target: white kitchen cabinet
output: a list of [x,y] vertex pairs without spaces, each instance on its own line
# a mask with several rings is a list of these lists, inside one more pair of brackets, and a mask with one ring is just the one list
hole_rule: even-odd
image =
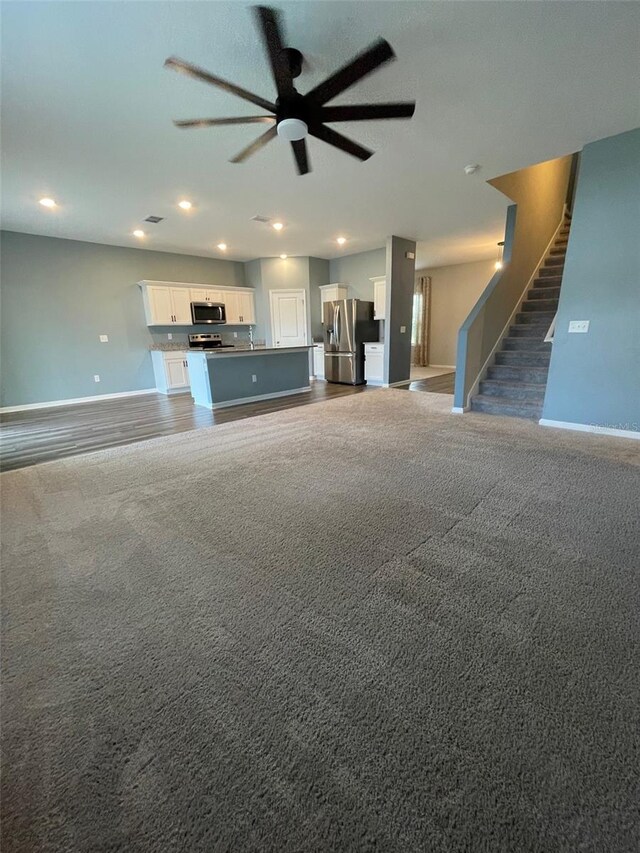
[[153,351],[151,352],[157,391],[168,394],[187,390],[190,386],[187,357],[187,353],[180,351]]
[[225,304],[227,312],[227,323],[231,325],[248,325],[256,323],[255,296],[253,288],[233,288],[225,289],[172,282],[150,281],[146,280],[137,282],[142,291],[146,321],[148,326],[169,326],[174,325],[191,326],[191,302],[215,302]]
[[374,288],[374,320],[382,320],[386,319],[386,276],[380,276],[369,279],[373,282]]
[[255,323],[255,313],[254,294],[252,290],[239,288],[233,291],[224,291],[223,296],[226,312],[226,323],[232,325],[247,325]]
[[239,322],[242,324],[255,324],[255,303],[253,291],[244,292],[241,290],[236,291],[236,296],[238,300]]
[[152,285],[144,288],[144,295],[145,311],[148,325],[191,325],[190,291],[186,288],[159,286]]
[[315,344],[313,348],[313,370],[315,378],[320,380],[324,379],[324,344]]
[[321,296],[321,303],[348,298],[348,289],[347,285],[337,283],[335,284],[321,285],[319,288]]
[[224,293],[222,290],[210,288],[190,288],[190,299],[194,302],[207,302],[224,303]]
[[375,384],[379,385],[383,384],[384,378],[384,343],[364,343],[365,355],[365,379],[368,384]]

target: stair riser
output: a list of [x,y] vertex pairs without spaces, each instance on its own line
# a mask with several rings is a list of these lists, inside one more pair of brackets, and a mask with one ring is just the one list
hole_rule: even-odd
[[522,306],[523,311],[528,313],[547,312],[555,313],[557,311],[558,303],[558,299],[541,299],[530,302],[525,302]]
[[552,255],[545,260],[544,264],[544,268],[552,268],[560,267],[564,266],[564,257],[556,257]]
[[560,293],[560,286],[541,288],[536,289],[535,287],[529,290],[527,296],[527,300],[554,299],[559,299]]
[[496,364],[518,365],[532,367],[548,367],[550,363],[550,354],[541,352],[539,353],[527,351],[511,350],[506,350],[496,354]]
[[544,400],[544,386],[540,389],[535,389],[524,386],[519,387],[515,384],[506,386],[488,381],[482,381],[480,384],[480,391],[482,395],[496,397],[497,399],[504,398],[528,401],[534,403],[542,403]]
[[518,325],[534,325],[538,326],[542,329],[547,329],[551,323],[555,314],[554,312],[530,312],[521,312],[516,315],[515,323]]
[[529,367],[522,368],[506,365],[494,365],[488,368],[488,378],[491,379],[515,380],[535,384],[545,384],[547,380],[548,368],[527,368]]
[[489,414],[525,418],[535,420],[539,420],[542,410],[542,405],[530,406],[519,406],[516,404],[511,405],[503,403],[498,400],[481,400],[477,398],[472,398],[471,405],[472,411]]
[[509,333],[510,338],[516,338],[533,339],[537,342],[542,343],[546,333],[546,331],[535,324],[529,324],[531,325],[511,326]]
[[539,277],[547,278],[548,277],[562,277],[563,270],[563,266],[552,266],[550,267],[543,267],[539,269]]
[[544,353],[550,356],[551,350],[551,344],[541,341],[537,341],[527,337],[505,337],[502,342],[502,353],[523,351]]
[[559,288],[561,285],[562,277],[548,277],[546,278],[538,278],[534,280],[533,289],[539,290],[538,289],[542,290],[550,288]]

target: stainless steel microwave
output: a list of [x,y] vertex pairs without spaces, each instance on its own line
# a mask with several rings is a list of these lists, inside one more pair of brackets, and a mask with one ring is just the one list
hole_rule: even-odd
[[226,312],[224,303],[204,302],[191,302],[191,312],[192,322],[194,325],[205,324],[222,324],[226,323]]

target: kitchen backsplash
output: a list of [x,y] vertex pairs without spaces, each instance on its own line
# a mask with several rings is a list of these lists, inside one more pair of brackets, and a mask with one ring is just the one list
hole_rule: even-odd
[[[150,350],[171,351],[182,351],[188,348],[188,332],[179,332],[169,326],[166,330],[160,331],[150,330],[152,341],[149,347]],[[238,346],[248,345],[250,340],[248,327],[229,327],[214,326],[206,328],[199,326],[192,329],[198,332],[212,332],[221,335],[222,343]],[[172,334],[172,339],[168,341],[167,334]],[[235,332],[238,337],[233,337]]]

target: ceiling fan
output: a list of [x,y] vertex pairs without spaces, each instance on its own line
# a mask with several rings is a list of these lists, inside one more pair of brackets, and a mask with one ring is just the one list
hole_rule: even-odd
[[302,95],[294,88],[294,79],[301,74],[303,57],[299,50],[284,46],[280,16],[277,10],[257,5],[254,10],[266,49],[277,91],[277,97],[274,103],[178,58],[170,57],[164,62],[167,67],[213,85],[267,110],[271,115],[223,118],[210,118],[173,121],[176,126],[182,128],[197,128],[240,124],[263,123],[271,125],[268,129],[232,159],[231,163],[241,163],[273,139],[276,135],[291,143],[298,173],[302,175],[311,171],[305,138],[309,134],[363,161],[372,156],[373,152],[330,128],[327,123],[368,120],[411,118],[415,109],[415,102],[388,103],[340,106],[326,106],[327,103],[376,69],[396,57],[387,41],[380,39],[306,94]]

